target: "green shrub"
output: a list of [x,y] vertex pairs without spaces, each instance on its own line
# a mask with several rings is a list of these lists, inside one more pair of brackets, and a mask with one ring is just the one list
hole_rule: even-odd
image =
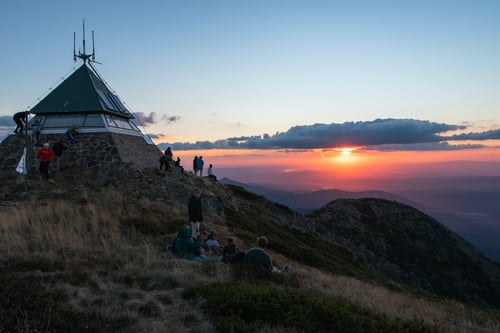
[[72,326],[72,315],[65,310],[66,299],[61,293],[50,291],[37,280],[33,278],[20,278],[12,275],[10,276],[0,276],[0,319],[0,332],[64,332]]
[[99,314],[90,312],[84,313],[77,312],[71,309],[67,302],[67,296],[58,291],[51,290],[35,277],[21,277],[13,275],[0,275],[0,333],[21,332],[39,333],[37,332],[63,333],[72,332],[76,333],[83,332],[94,332],[92,333],[119,331],[131,325],[130,321],[127,317],[112,318],[104,318]]
[[341,300],[295,289],[276,286],[265,286],[245,283],[225,284],[220,283],[205,286],[193,287],[185,292],[184,296],[188,298],[203,296],[206,300],[204,308],[211,318],[216,328],[221,332],[253,332],[260,331],[264,327],[270,327],[273,331],[306,332],[428,332],[441,332],[437,327],[430,326],[418,321],[391,320],[384,316],[373,313],[368,310]]

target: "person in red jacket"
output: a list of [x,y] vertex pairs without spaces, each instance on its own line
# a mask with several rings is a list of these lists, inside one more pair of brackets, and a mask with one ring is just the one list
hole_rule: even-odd
[[45,143],[41,149],[37,152],[37,157],[41,159],[40,160],[39,171],[46,176],[47,180],[49,180],[50,174],[49,176],[49,171],[50,163],[53,158],[54,155],[52,150],[50,147],[49,143]]

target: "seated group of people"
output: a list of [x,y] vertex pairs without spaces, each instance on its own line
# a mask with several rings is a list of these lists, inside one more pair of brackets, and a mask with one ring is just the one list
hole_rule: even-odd
[[213,231],[206,231],[193,238],[192,229],[189,225],[184,225],[180,230],[171,247],[172,252],[181,258],[189,260],[203,260],[211,256],[220,257],[223,262],[234,262],[241,261],[245,254],[234,244],[234,238],[228,238],[228,243],[222,247],[219,242],[218,242]]
[[252,248],[246,252],[240,250],[236,245],[232,237],[227,237],[227,242],[223,247],[218,243],[213,232],[205,232],[195,238],[192,237],[192,230],[190,226],[184,225],[180,230],[171,247],[172,252],[182,259],[203,261],[212,255],[219,257],[223,263],[243,263],[261,269],[273,272],[280,272],[288,275],[290,270],[287,265],[281,271],[273,265],[271,256],[264,250],[268,245],[268,239],[264,236],[257,237],[257,247]]
[[180,165],[181,160],[178,156],[174,162],[173,157],[173,153],[171,147],[168,147],[162,155],[161,155],[159,160],[160,164],[160,170],[166,169],[164,170],[169,171],[173,170],[172,169],[172,164],[180,170],[183,175],[184,173],[184,168]]

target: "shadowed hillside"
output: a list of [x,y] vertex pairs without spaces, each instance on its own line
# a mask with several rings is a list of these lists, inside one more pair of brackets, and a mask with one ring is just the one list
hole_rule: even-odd
[[431,217],[409,206],[397,202],[380,199],[367,198],[363,199],[339,199],[306,216],[314,223],[317,230],[321,229],[324,234],[350,250],[356,257],[358,261],[363,262],[398,283],[402,283],[419,289],[423,289],[443,297],[455,298],[468,303],[500,307],[500,267],[486,257],[477,249]]
[[[398,203],[381,200],[337,201],[307,217],[237,186],[225,185],[175,171],[144,170],[140,171],[120,165],[112,170],[63,170],[51,184],[32,175],[28,184],[17,178],[2,179],[0,189],[0,277],[3,288],[0,292],[0,332],[45,331],[50,332],[325,332],[335,330],[343,332],[438,332],[442,331],[495,332],[500,326],[500,314],[492,308],[499,305],[483,292],[498,293],[490,275],[495,269],[453,234],[418,211]],[[194,188],[202,189],[205,219],[201,229],[214,230],[221,242],[230,235],[244,251],[253,246],[257,235],[264,234],[270,238],[270,251],[277,266],[289,265],[294,268],[290,277],[250,270],[243,266],[222,264],[213,257],[203,263],[180,260],[164,252],[165,245],[172,242],[180,226],[187,222],[187,201]],[[452,295],[438,284],[435,274],[444,278],[446,269],[452,273],[456,292]],[[435,231],[440,247],[428,247],[428,231]],[[375,256],[384,255],[393,270],[383,270]],[[441,298],[451,297],[473,304],[491,306],[481,309]],[[469,273],[492,283],[483,285],[466,278]],[[419,253],[416,259],[429,258],[426,265],[414,266],[415,248]],[[463,258],[459,261],[450,255],[457,249]],[[422,234],[416,232],[421,222],[427,231]],[[469,260],[471,266],[455,267]],[[446,267],[435,272],[435,265]],[[388,235],[401,240],[395,243]],[[429,291],[442,297],[433,297]]]

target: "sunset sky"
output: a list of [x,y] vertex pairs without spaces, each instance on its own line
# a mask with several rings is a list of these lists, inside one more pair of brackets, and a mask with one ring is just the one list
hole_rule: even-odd
[[12,114],[32,107],[81,64],[73,62],[73,32],[77,33],[77,48],[82,38],[82,19],[86,20],[87,49],[91,43],[91,30],[95,31],[97,70],[139,119],[144,131],[161,147],[172,146],[188,170],[194,155],[203,154],[207,163],[213,163],[220,175],[251,182],[259,181],[288,183],[299,180],[309,187],[332,187],[354,178],[376,179],[414,175],[500,175],[500,0],[411,1],[293,1],[260,0],[246,1],[191,0],[121,1],[20,0],[0,2],[0,139],[13,130]]

